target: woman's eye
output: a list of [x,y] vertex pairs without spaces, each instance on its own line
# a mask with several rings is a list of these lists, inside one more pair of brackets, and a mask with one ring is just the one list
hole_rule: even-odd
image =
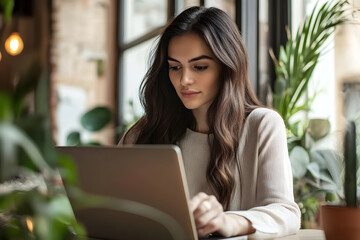
[[180,70],[181,67],[179,66],[170,66],[169,69],[173,71],[177,71]]
[[207,66],[195,66],[195,69],[199,71],[203,71],[207,69],[209,67]]

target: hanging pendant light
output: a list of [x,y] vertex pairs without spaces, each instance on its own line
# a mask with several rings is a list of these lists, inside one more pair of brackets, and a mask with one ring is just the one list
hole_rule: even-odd
[[5,48],[8,54],[15,56],[21,53],[24,47],[24,44],[22,39],[18,33],[16,32],[14,32],[8,37],[5,43]]

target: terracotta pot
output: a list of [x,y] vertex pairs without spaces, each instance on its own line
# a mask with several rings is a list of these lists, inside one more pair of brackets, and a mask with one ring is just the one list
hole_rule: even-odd
[[354,208],[336,205],[322,205],[320,212],[320,222],[321,226],[325,233],[326,240],[339,240],[343,239],[350,240],[360,240],[360,208]]

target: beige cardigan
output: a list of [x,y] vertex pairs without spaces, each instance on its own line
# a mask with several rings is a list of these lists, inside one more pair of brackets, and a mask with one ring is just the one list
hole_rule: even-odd
[[[241,139],[238,151],[239,167],[234,170],[236,185],[229,212],[243,216],[250,220],[256,231],[250,238],[271,238],[296,233],[300,226],[300,221],[301,215],[298,205],[294,202],[293,191],[293,185],[291,168],[288,154],[286,132],[283,120],[279,114],[274,111],[263,108],[258,108],[250,114],[245,122]],[[179,143],[179,147],[181,148],[188,185],[191,197],[199,192],[203,192],[215,195],[206,179],[206,170],[210,154],[210,150],[208,142],[213,136],[192,131],[188,129],[184,137]],[[129,140],[124,144],[130,144],[135,142],[135,138],[130,136]],[[122,139],[119,144],[123,144]]]

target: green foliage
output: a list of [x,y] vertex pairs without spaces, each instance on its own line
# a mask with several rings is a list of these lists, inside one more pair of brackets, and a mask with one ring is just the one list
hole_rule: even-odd
[[1,92],[0,93],[0,119],[2,119],[4,121],[10,121],[14,118],[13,113],[11,109],[11,99],[9,95],[5,93]]
[[326,137],[330,129],[330,122],[325,119],[313,119],[309,121],[301,119],[294,122],[293,116],[300,112],[307,113],[318,93],[315,93],[312,97],[307,96],[307,88],[312,75],[320,57],[327,48],[327,40],[333,36],[336,26],[350,21],[351,12],[345,7],[349,6],[347,0],[328,1],[318,8],[315,6],[312,12],[298,29],[295,37],[289,37],[285,47],[280,48],[278,59],[272,54],[277,78],[274,86],[273,101],[273,106],[282,116],[288,131],[288,145],[294,180],[294,196],[301,209],[304,228],[307,221],[313,221],[318,208],[318,199],[324,199],[336,201],[343,198],[341,154],[333,150],[325,149],[320,150],[315,148],[316,143]]
[[[360,185],[360,130],[359,132],[360,126],[360,111],[354,119],[355,124],[356,128],[356,136],[357,150],[356,148],[357,156],[357,164],[358,168],[357,175],[357,183],[359,187]],[[358,191],[359,193],[360,195],[360,191]]]
[[[305,228],[309,227],[310,222],[315,220],[319,205],[318,203],[319,199],[330,201],[337,201],[341,198],[343,198],[343,192],[341,175],[342,169],[341,160],[341,155],[336,151],[329,149],[317,149],[316,145],[318,141],[322,141],[327,135],[330,129],[328,120],[322,119],[311,119],[302,137],[292,137],[288,139],[290,158],[294,180],[294,189],[295,201],[298,203],[302,213],[302,227]],[[323,130],[327,128],[327,132]]]
[[295,146],[290,153],[290,157],[292,170],[293,176],[298,179],[299,179],[305,175],[307,170],[307,168],[310,162],[310,158],[308,153],[304,148],[299,146]]
[[[80,120],[81,126],[86,130],[90,132],[94,132],[102,130],[105,126],[109,124],[111,120],[111,111],[108,107],[102,106],[98,106],[91,109],[82,115],[81,119]],[[78,131],[73,131],[67,136],[66,143],[67,146],[78,146],[82,145],[93,146],[97,146],[102,145],[98,142],[93,141],[87,142],[83,142],[81,138],[81,133]]]
[[317,198],[315,197],[310,197],[306,199],[300,204],[300,207],[302,215],[302,222],[303,228],[309,228],[313,227],[311,225],[316,222],[315,216],[316,216],[319,207],[319,203]]
[[324,137],[329,133],[330,129],[330,122],[326,119],[311,119],[309,122],[309,127],[310,131],[309,133],[313,140],[314,139],[316,141],[323,138]]
[[5,22],[9,22],[10,21],[13,10],[14,4],[14,0],[0,0],[0,13],[2,12],[4,15]]
[[105,107],[95,107],[84,114],[81,118],[81,124],[83,128],[89,131],[93,132],[101,130],[104,127],[111,121],[111,111],[109,108]]
[[326,48],[326,42],[333,34],[336,26],[348,21],[348,14],[344,9],[347,3],[346,0],[328,1],[319,10],[315,7],[310,16],[306,18],[305,22],[298,30],[295,38],[288,39],[285,47],[281,46],[278,59],[273,56],[277,78],[274,89],[273,101],[273,105],[279,112],[283,118],[287,127],[295,136],[299,136],[297,131],[290,126],[290,119],[298,112],[310,110],[310,106],[316,95],[311,98],[306,98],[303,100],[306,95],[307,87],[313,72],[318,62],[319,58]]
[[67,137],[67,138],[66,142],[67,146],[78,146],[82,144],[81,141],[81,136],[80,132],[76,131],[74,131],[70,133]]
[[358,207],[357,188],[357,178],[356,176],[358,167],[357,164],[357,155],[356,148],[357,150],[356,139],[356,126],[354,121],[350,121],[347,127],[344,142],[344,151],[345,171],[344,192],[346,205],[349,207]]
[[[27,103],[31,100],[28,94],[34,92],[39,83],[39,79],[48,80],[40,77],[41,70],[36,58],[32,58],[24,67],[20,75],[19,82],[13,91],[7,93],[0,91],[0,194],[0,239],[75,239],[75,234],[84,234],[85,230],[75,220],[67,198],[59,182],[60,177],[57,171],[64,172],[65,180],[76,187],[76,169],[71,160],[64,156],[60,156],[55,150],[51,133],[49,116],[40,113],[37,107],[35,112],[29,110]],[[35,98],[42,102],[48,102],[45,94],[35,92]],[[30,232],[29,223],[33,224],[33,230]]]

